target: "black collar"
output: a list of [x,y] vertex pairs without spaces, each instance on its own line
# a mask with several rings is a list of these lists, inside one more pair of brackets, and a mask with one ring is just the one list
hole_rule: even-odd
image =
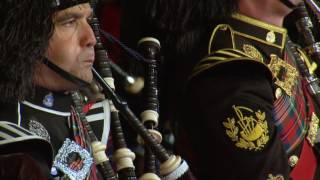
[[273,46],[281,49],[281,51],[283,50],[285,45],[287,33],[287,30],[284,28],[269,24],[247,16],[239,14],[235,14],[230,21],[235,32],[236,33],[241,36],[245,36],[245,37],[253,40],[258,41],[267,45]]
[[33,97],[27,98],[25,102],[27,102],[37,106],[43,108],[60,112],[70,112],[70,108],[73,103],[72,99],[68,92],[63,92],[51,91],[45,88],[40,87],[36,87],[35,91],[35,95]]

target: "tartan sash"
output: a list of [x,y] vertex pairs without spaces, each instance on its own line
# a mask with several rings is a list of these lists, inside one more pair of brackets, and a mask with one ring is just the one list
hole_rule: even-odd
[[[281,140],[287,153],[289,153],[302,142],[307,132],[308,125],[307,124],[309,115],[309,111],[307,103],[306,95],[304,94],[302,81],[301,76],[299,76],[293,89],[292,90],[292,95],[290,96],[284,93],[281,97],[274,102],[274,107],[273,112],[274,116],[274,122],[279,132]],[[285,53],[284,60],[286,62],[294,67],[297,67],[294,61],[292,61]]]

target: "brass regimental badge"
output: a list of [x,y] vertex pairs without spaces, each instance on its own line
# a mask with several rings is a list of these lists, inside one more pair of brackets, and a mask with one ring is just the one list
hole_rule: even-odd
[[259,109],[256,113],[251,109],[246,107],[233,105],[232,107],[237,117],[230,118],[226,118],[228,119],[222,124],[226,129],[226,133],[229,138],[234,141],[236,146],[243,149],[252,150],[256,151],[262,149],[269,140],[268,130],[268,126],[266,120],[265,112],[261,112]]
[[275,84],[282,88],[285,91],[287,95],[291,96],[292,94],[292,89],[296,82],[298,76],[298,72],[297,69],[292,66],[280,58],[276,55],[275,54],[271,54],[270,57],[271,59],[269,64],[268,65],[268,66],[276,80]]
[[266,40],[267,42],[274,43],[276,40],[276,36],[274,32],[275,31],[269,31],[266,35]]

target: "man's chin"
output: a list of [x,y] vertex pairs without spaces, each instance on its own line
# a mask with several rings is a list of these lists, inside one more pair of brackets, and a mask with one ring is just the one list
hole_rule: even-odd
[[88,73],[84,75],[82,75],[79,77],[78,78],[88,83],[91,83],[93,80],[93,75],[91,71],[90,73]]
[[[72,82],[74,83],[70,83],[73,84],[66,90],[72,90],[70,91],[74,90],[78,90],[84,88],[79,85],[81,84],[75,84],[75,82]],[[93,80],[92,75],[90,79],[90,77],[84,77],[86,78],[82,77],[78,77],[79,79],[87,83],[88,83],[88,88],[90,83],[91,84]]]

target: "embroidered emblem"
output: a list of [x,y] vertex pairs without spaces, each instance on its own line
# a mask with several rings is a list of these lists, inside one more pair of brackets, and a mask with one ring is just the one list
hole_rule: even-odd
[[298,71],[292,66],[281,59],[276,55],[275,54],[271,54],[270,56],[271,58],[270,62],[268,65],[269,68],[276,79],[276,80],[275,84],[282,88],[286,93],[287,95],[291,96],[292,94],[292,89],[296,82],[296,80],[298,76]]
[[36,135],[41,137],[45,139],[50,142],[51,142],[50,140],[50,136],[48,132],[44,126],[39,122],[35,120],[30,120],[28,126],[29,126],[29,130]]
[[267,180],[284,180],[284,177],[282,175],[278,175],[274,176],[271,174],[269,174]]
[[[237,116],[236,118],[227,118],[227,122],[223,122],[223,124],[226,129],[226,134],[230,137],[232,141],[236,142],[236,146],[240,148],[257,151],[262,149],[269,140],[268,131],[268,127],[267,123],[265,119],[265,112],[262,112],[259,110],[256,112],[246,107],[233,105],[232,107],[234,110]],[[254,113],[255,117],[252,116]]]
[[[312,116],[309,124],[309,128],[308,132],[307,139],[312,147],[313,145],[314,147],[314,145],[317,141],[317,135],[319,132],[318,133],[319,125],[319,120],[315,113],[312,113]],[[319,140],[318,141],[319,143]]]
[[52,107],[54,103],[54,98],[52,93],[50,91],[50,93],[46,95],[43,99],[43,105],[45,105],[47,107]]
[[85,179],[88,173],[93,162],[93,160],[88,151],[69,139],[67,138],[62,146],[59,150],[57,155],[56,156],[54,161],[53,168],[57,168],[58,169],[64,173],[69,176],[70,179],[74,179],[81,180]]
[[269,43],[274,43],[276,40],[276,36],[274,32],[275,31],[269,31],[266,36],[266,41],[271,42]]
[[264,62],[264,59],[262,55],[254,46],[246,44],[244,44],[243,47],[242,46],[244,52],[249,56],[253,58],[262,62]]

